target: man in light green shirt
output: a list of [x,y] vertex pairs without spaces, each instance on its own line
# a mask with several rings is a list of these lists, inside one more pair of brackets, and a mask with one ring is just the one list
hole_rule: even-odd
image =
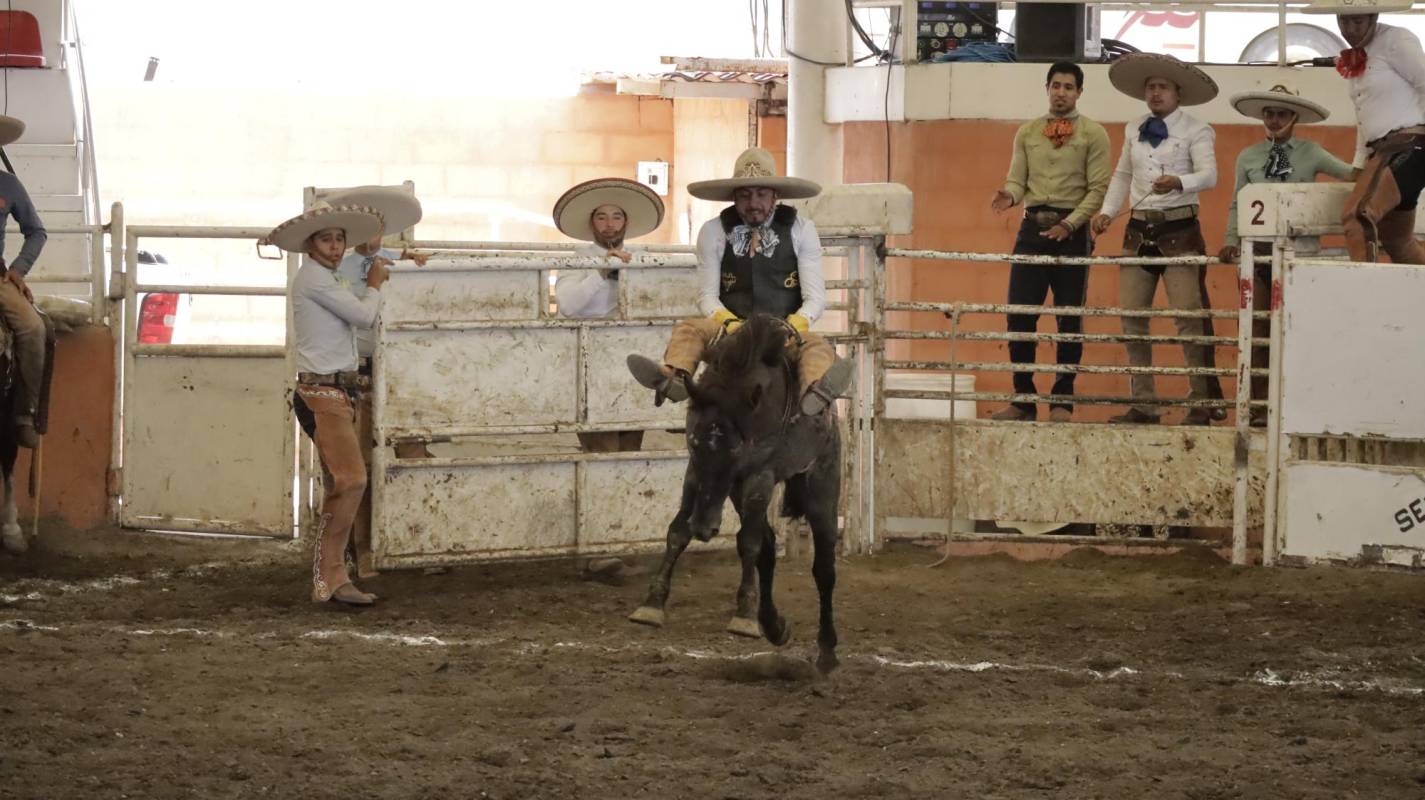
[[[1229,210],[1225,243],[1218,255],[1220,261],[1233,264],[1241,255],[1237,216],[1237,195],[1247,184],[1269,182],[1314,182],[1321,173],[1342,180],[1353,179],[1353,167],[1334,156],[1315,142],[1294,138],[1295,125],[1322,122],[1329,116],[1329,111],[1281,83],[1268,90],[1237,94],[1230,101],[1240,113],[1263,121],[1267,138],[1241,151],[1237,159],[1234,198]],[[1256,311],[1270,308],[1271,267],[1268,261],[1256,263],[1254,270],[1253,306]],[[1270,360],[1267,347],[1255,347],[1252,354],[1252,368],[1266,368]],[[1267,378],[1252,377],[1252,396],[1256,399],[1265,399]],[[1271,334],[1268,320],[1254,320],[1253,337],[1266,338]],[[1266,425],[1265,409],[1253,409],[1251,424],[1259,428]],[[1270,256],[1271,244],[1263,242],[1257,248],[1258,255]]]
[[[1088,221],[1101,207],[1112,173],[1109,136],[1100,124],[1079,114],[1075,105],[1083,91],[1083,72],[1077,65],[1060,61],[1049,68],[1046,85],[1050,113],[1026,123],[1016,133],[1012,161],[1004,187],[997,191],[990,207],[1000,213],[1022,202],[1026,207],[1013,252],[1021,254],[1086,257],[1091,251]],[[1084,303],[1088,270],[1087,266],[1049,266],[1014,263],[1011,268],[1008,295],[1010,304],[1042,305],[1051,289],[1057,307],[1078,307]],[[1050,421],[1065,422],[1071,420],[1074,372],[1061,372],[1055,377],[1050,398]],[[1034,420],[1038,414],[1035,402],[1017,401],[991,417],[1000,420]],[[1032,341],[1009,342],[1010,359],[1017,364],[1034,363],[1036,343]],[[1077,366],[1083,353],[1081,342],[1057,342],[1057,363]],[[1015,333],[1033,333],[1037,327],[1038,314],[1009,314],[1008,331]],[[1014,393],[1020,395],[1036,395],[1033,372],[1014,373]],[[1081,316],[1058,316],[1058,332],[1076,334],[1082,331]]]

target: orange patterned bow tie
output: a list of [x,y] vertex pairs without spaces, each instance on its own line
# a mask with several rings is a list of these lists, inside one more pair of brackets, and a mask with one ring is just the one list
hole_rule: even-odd
[[1072,136],[1074,128],[1072,119],[1064,118],[1050,118],[1043,131],[1043,135],[1052,141],[1056,149],[1060,147]]

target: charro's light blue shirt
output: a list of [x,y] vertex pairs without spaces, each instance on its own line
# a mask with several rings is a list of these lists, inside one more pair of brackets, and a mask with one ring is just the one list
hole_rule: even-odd
[[290,295],[293,304],[297,370],[325,374],[356,370],[358,361],[356,330],[371,328],[377,322],[382,301],[381,291],[373,288],[367,288],[359,299],[347,281],[341,281],[336,270],[328,268],[305,256],[302,265],[294,278]]
[[[367,291],[366,279],[372,262],[375,256],[364,256],[353,250],[342,259],[336,270],[338,282],[346,284],[357,298],[365,298]],[[375,343],[375,331],[373,326],[356,330],[358,354],[362,357],[369,357],[374,353]],[[376,255],[395,262],[399,257],[399,253],[383,248],[377,251]]]

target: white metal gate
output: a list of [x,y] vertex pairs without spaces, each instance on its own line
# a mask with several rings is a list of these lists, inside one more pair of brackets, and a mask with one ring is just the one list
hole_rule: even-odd
[[[211,296],[286,297],[286,286],[206,285],[168,285],[143,282],[137,255],[141,239],[225,239],[255,241],[269,230],[243,227],[129,226],[125,237],[122,305],[120,431],[117,453],[120,491],[118,519],[123,527],[254,534],[290,537],[294,530],[294,426],[291,402],[294,369],[289,308],[286,345],[146,344],[138,342],[140,294],[153,293]],[[294,273],[299,259],[290,253],[285,259],[287,280]]]
[[[620,268],[621,311],[609,319],[570,319],[552,315],[549,302],[549,270],[608,268],[606,261],[527,252],[491,254],[483,243],[421,242],[417,245],[445,251],[423,268],[398,267],[386,291],[375,366],[373,487],[374,547],[378,566],[403,567],[499,559],[627,553],[660,548],[681,495],[686,455],[680,444],[623,453],[586,453],[552,435],[627,430],[666,431],[682,428],[685,408],[674,403],[655,409],[650,394],[630,379],[623,361],[629,352],[660,354],[676,319],[697,314],[695,263],[689,248],[659,248],[682,253],[644,253]],[[463,448],[465,452],[426,459],[396,457],[393,445],[399,441],[422,441]],[[865,281],[831,282],[836,291],[865,286]],[[736,529],[729,504],[723,528]],[[847,486],[848,498],[863,496],[858,487]],[[734,537],[724,534],[714,544],[729,546]],[[851,461],[861,450],[850,440]],[[848,512],[858,525],[864,515]]]

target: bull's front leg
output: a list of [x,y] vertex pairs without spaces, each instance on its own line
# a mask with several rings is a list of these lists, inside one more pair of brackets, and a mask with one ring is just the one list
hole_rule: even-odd
[[642,605],[628,617],[631,622],[660,628],[665,623],[665,605],[670,592],[672,575],[677,561],[691,541],[692,535],[689,523],[694,504],[694,486],[691,462],[685,479],[680,507],[668,529],[664,556],[660,567],[651,580],[649,588]]
[[766,515],[774,485],[772,472],[766,471],[749,477],[733,488],[732,497],[740,519],[740,526],[737,536],[737,547],[741,565],[741,577],[736,597],[736,613],[727,626],[728,633],[759,639],[763,634],[758,621],[759,597],[757,571],[769,525]]

